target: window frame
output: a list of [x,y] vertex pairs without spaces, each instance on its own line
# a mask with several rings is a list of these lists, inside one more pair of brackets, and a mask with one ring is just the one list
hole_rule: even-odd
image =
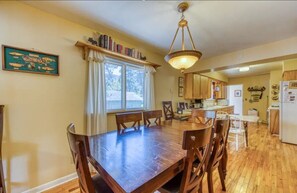
[[126,98],[127,100],[126,81],[126,73],[127,67],[130,67],[134,69],[138,69],[143,70],[143,92],[144,94],[145,88],[145,72],[144,65],[140,65],[129,63],[124,61],[111,58],[106,58],[106,60],[104,63],[104,83],[106,83],[105,70],[105,65],[109,65],[108,64],[120,66],[122,67],[121,74],[122,81],[122,85],[121,101],[122,99],[121,109],[107,109],[106,91],[106,87],[105,90],[105,100],[106,112],[109,113],[125,112],[134,111],[142,111],[144,110],[145,98],[143,94],[143,106],[142,108],[127,108],[127,103]]

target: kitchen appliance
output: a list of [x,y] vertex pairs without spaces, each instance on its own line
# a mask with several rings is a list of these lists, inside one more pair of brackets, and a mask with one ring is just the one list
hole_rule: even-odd
[[297,121],[296,117],[297,111],[297,80],[295,81],[285,81],[281,82],[280,86],[280,96],[281,100],[280,107],[280,134],[279,136],[281,141],[284,142],[288,143],[297,144]]

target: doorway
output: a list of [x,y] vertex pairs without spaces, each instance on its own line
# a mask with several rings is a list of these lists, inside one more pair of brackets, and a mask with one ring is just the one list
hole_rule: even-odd
[[242,84],[240,85],[228,85],[227,88],[227,98],[229,102],[229,105],[233,105],[234,107],[234,114],[237,114],[242,115],[243,107],[243,86]]

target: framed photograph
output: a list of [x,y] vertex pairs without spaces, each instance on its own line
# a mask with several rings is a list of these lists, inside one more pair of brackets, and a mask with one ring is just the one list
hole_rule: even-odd
[[183,87],[179,87],[178,90],[178,97],[183,97],[184,89]]
[[180,87],[184,87],[184,77],[179,77],[178,80],[178,86]]
[[2,45],[2,70],[21,72],[33,73],[59,76],[59,56],[57,55],[42,52],[24,49],[10,46]]
[[241,90],[235,90],[234,92],[234,96],[237,97],[241,97]]

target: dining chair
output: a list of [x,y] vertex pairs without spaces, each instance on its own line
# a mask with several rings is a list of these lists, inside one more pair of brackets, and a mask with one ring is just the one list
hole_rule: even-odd
[[174,119],[174,112],[172,106],[172,101],[164,101],[162,102],[164,114],[165,118],[165,120],[170,120]]
[[148,127],[149,127],[151,123],[150,120],[151,119],[155,119],[154,122],[157,125],[161,125],[162,110],[155,110],[151,111],[144,111],[143,114],[144,125]]
[[79,186],[82,193],[113,193],[113,192],[100,175],[97,174],[92,177],[88,166],[88,158],[89,152],[88,137],[84,135],[79,135],[75,133],[75,128],[74,124],[70,124],[67,128],[67,135],[70,148],[75,166],[76,171],[78,176]]
[[225,111],[217,111],[216,113],[216,117],[220,119],[228,119],[228,115],[230,115]]
[[213,171],[218,168],[219,175],[223,191],[226,191],[225,180],[224,167],[223,162],[222,162],[226,153],[227,153],[226,148],[226,142],[228,137],[229,125],[229,118],[227,117],[228,118],[217,120],[216,121],[214,126],[215,132],[215,136],[213,139],[213,146],[207,168],[207,175],[208,187],[209,193],[213,193],[214,192],[213,187]]
[[[185,161],[184,171],[179,173],[179,174],[167,183],[161,188],[160,187],[160,192],[167,192],[174,193],[178,192],[181,193],[198,192],[202,192],[202,181],[205,173],[207,169],[207,165],[209,157],[210,152],[212,147],[212,143],[213,131],[212,126],[207,126],[206,128],[199,130],[190,130],[184,131],[183,135],[183,139],[182,148],[187,151]],[[193,161],[197,160],[197,166]]]
[[4,113],[3,108],[4,110],[4,105],[0,105],[0,193],[6,193],[5,182],[4,174],[3,170],[2,155],[2,147],[3,131],[3,119]]
[[192,112],[192,121],[195,123],[209,125],[213,125],[216,118],[216,111],[206,111],[197,109],[193,109]]
[[[230,116],[230,125],[229,134],[232,134],[230,135],[229,135],[228,139],[232,139],[228,141],[231,142],[233,138],[235,142],[235,148],[237,152],[239,148],[239,146],[241,144],[244,144],[246,148],[246,144],[247,144],[245,133],[246,135],[246,132],[244,128],[243,123],[239,118]],[[239,140],[240,135],[243,139],[243,140],[240,144],[240,139]],[[233,136],[234,134],[234,138]]]
[[[116,116],[116,121],[118,133],[124,133],[126,128],[129,128],[124,124],[127,123],[131,123],[132,121],[133,125],[131,127],[135,129],[136,130],[140,128],[140,123],[142,120],[142,112],[129,112],[127,113],[118,113],[114,116]],[[137,123],[137,128],[136,126]]]

